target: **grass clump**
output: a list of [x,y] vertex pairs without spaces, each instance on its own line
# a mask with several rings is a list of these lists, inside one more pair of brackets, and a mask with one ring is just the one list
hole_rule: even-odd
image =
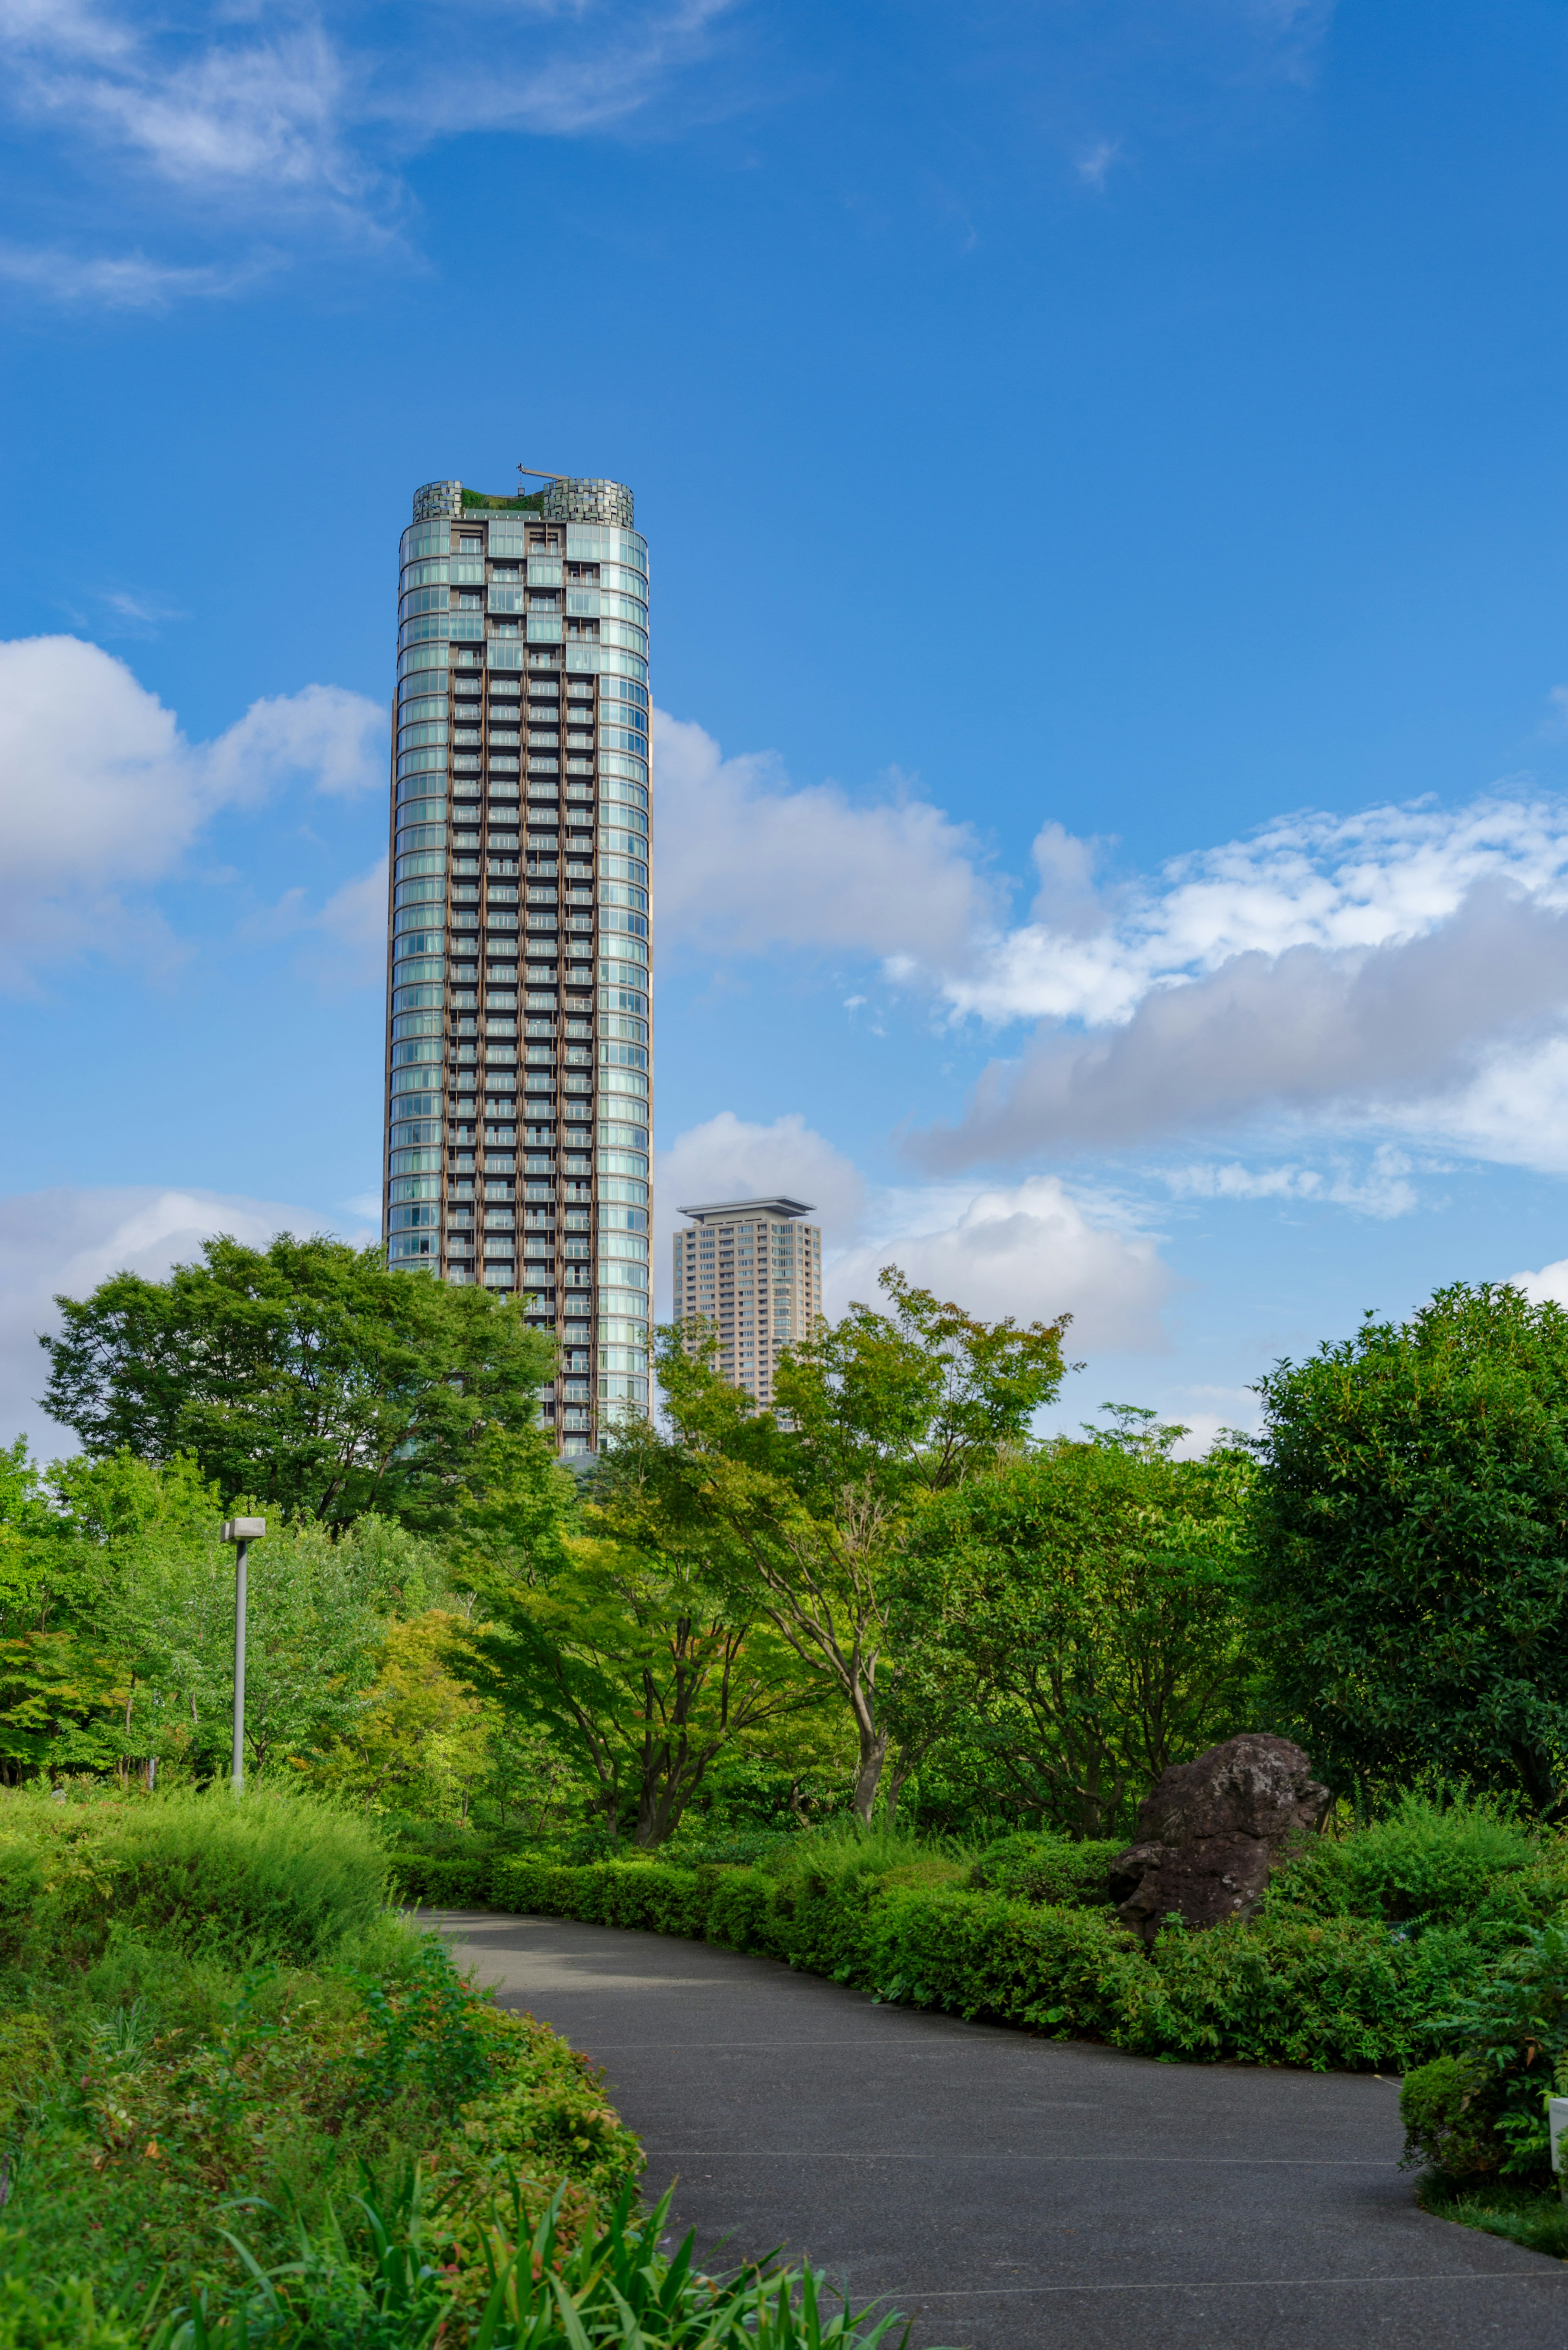
[[373,1822],[308,1796],[254,1788],[237,1803],[226,1788],[156,1797],[109,1792],[65,1804],[33,1792],[7,1794],[0,1807],[0,1880],[12,1889],[0,1898],[0,1929],[6,1957],[18,1963],[28,1943],[64,1941],[84,1958],[97,1954],[115,1930],[230,1964],[312,1966],[372,1929],[384,1906],[387,1855]]

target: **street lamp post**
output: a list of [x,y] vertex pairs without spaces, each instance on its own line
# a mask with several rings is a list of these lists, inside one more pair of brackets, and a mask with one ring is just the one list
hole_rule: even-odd
[[265,1520],[255,1516],[227,1520],[223,1526],[222,1540],[236,1546],[232,1788],[235,1796],[243,1794],[245,1674],[246,1594],[247,1551],[250,1541],[263,1537],[266,1531]]

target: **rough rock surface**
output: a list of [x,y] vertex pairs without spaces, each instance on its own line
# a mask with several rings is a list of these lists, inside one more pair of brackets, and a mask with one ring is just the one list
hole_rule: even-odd
[[1110,1889],[1123,1922],[1151,1943],[1166,1916],[1176,1910],[1191,1928],[1206,1928],[1231,1917],[1250,1917],[1261,1902],[1270,1877],[1294,1841],[1318,1828],[1332,1799],[1328,1790],[1312,1779],[1309,1755],[1292,1742],[1268,1733],[1249,1733],[1226,1741],[1189,1762],[1167,1769],[1138,1808],[1138,1841],[1116,1857],[1109,1872]]

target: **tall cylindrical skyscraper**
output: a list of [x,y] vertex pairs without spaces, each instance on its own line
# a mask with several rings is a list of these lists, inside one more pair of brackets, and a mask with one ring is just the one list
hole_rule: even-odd
[[384,1225],[391,1265],[526,1296],[529,1319],[557,1336],[561,1371],[546,1411],[564,1452],[587,1452],[617,1412],[648,1408],[651,1068],[648,561],[628,488],[609,481],[556,478],[534,497],[483,496],[447,481],[421,488],[402,539],[392,781]]

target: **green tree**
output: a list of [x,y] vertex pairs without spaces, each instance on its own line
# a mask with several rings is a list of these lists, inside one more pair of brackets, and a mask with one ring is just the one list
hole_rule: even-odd
[[1568,1315],[1504,1284],[1445,1287],[1405,1324],[1366,1319],[1355,1335],[1299,1365],[1285,1361],[1260,1383],[1266,1418],[1260,1486],[1260,1588],[1275,1698],[1330,1779],[1389,1786],[1437,1771],[1522,1794],[1543,1814],[1561,1814],[1568,1802]]
[[670,1518],[633,1480],[613,1481],[604,1502],[584,1505],[571,1477],[544,1457],[530,1459],[527,1440],[492,1446],[490,1470],[464,1512],[481,1620],[453,1651],[453,1661],[517,1723],[545,1731],[571,1764],[612,1832],[628,1813],[635,1843],[652,1847],[670,1835],[720,1755],[813,1700],[790,1656],[753,1608],[735,1605],[734,1579],[714,1573],[711,1538],[702,1525]]
[[118,1659],[97,1640],[83,1617],[84,1555],[44,1472],[29,1459],[25,1439],[0,1453],[0,1776],[13,1783],[42,1768],[96,1768],[110,1763],[118,1751],[113,1731],[124,1678]]
[[1186,1430],[1125,1407],[1085,1442],[1058,1440],[928,1501],[909,1537],[889,1603],[892,1636],[912,1659],[892,1711],[946,1715],[955,1738],[981,1751],[1019,1805],[1085,1837],[1111,1835],[1124,1823],[1131,1803],[1164,1769],[1237,1729],[1249,1679],[1245,1499],[1254,1473],[1247,1453],[1224,1449],[1196,1463],[1170,1460],[1171,1446]]
[[941,1705],[901,1704],[896,1742],[888,1710],[923,1633],[907,1617],[902,1649],[888,1650],[887,1605],[890,1571],[920,1500],[988,1469],[1023,1440],[1034,1413],[1055,1394],[1064,1373],[1061,1339],[1068,1321],[984,1324],[888,1268],[879,1276],[888,1310],[853,1304],[847,1315],[781,1357],[774,1380],[778,1416],[759,1411],[715,1371],[711,1346],[689,1355],[680,1330],[661,1332],[657,1364],[674,1437],[628,1425],[611,1451],[611,1480],[638,1480],[658,1497],[670,1524],[702,1522],[719,1534],[747,1605],[763,1617],[812,1677],[849,1709],[857,1742],[852,1806],[868,1824],[892,1748],[888,1802],[947,1725]]
[[51,1359],[45,1407],[98,1459],[124,1450],[158,1464],[189,1452],[228,1502],[248,1492],[291,1514],[307,1513],[337,1529],[372,1510],[426,1532],[449,1526],[475,1443],[488,1429],[522,1430],[536,1416],[537,1389],[551,1367],[549,1342],[527,1328],[521,1302],[388,1270],[379,1250],[282,1234],[260,1251],[223,1236],[202,1243],[202,1262],[177,1267],[161,1283],[125,1272],[107,1279],[84,1301],[59,1297],[64,1330],[41,1341]]

